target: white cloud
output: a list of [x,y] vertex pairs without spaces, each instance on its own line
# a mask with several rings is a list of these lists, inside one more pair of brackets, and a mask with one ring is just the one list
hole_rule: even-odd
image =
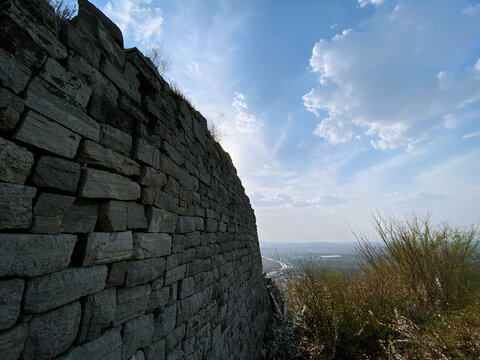
[[[319,117],[324,117],[313,132],[333,145],[349,141],[363,132],[369,139],[372,146],[377,149],[394,149],[416,141],[444,123],[449,114],[455,113],[456,117],[468,117],[468,112],[456,113],[458,109],[469,103],[480,101],[480,76],[476,76],[480,67],[480,59],[468,57],[472,48],[477,45],[480,32],[476,18],[461,14],[465,6],[460,3],[448,3],[435,7],[436,1],[410,2],[398,0],[394,11],[387,7],[377,7],[374,15],[368,19],[357,30],[347,29],[329,39],[322,39],[314,45],[310,62],[311,70],[318,75],[318,85],[303,97],[305,108]],[[364,5],[374,2],[362,1]]]
[[254,132],[258,130],[261,126],[261,122],[257,118],[257,116],[251,113],[247,112],[248,106],[246,102],[246,98],[244,94],[235,91],[235,96],[232,105],[236,112],[235,116],[236,122],[236,127],[238,131],[245,132]]
[[461,136],[463,137],[461,138],[471,138],[475,137],[480,136],[480,131],[475,132],[471,133]]
[[201,76],[203,75],[201,71],[200,72],[199,64],[196,62],[192,60],[191,59],[190,64],[187,65],[189,70],[195,73],[196,75]]
[[136,42],[142,42],[146,44],[150,42],[155,38],[160,36],[162,31],[163,18],[162,13],[160,8],[151,6],[151,0],[118,0],[114,1],[108,1],[103,10],[107,16],[111,18],[120,28],[125,35],[131,35]]
[[383,0],[358,0],[360,7],[364,7],[369,4],[378,5],[383,3],[385,1]]

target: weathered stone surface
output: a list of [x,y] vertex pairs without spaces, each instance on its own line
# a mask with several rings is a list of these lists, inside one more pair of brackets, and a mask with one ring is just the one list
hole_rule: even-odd
[[104,233],[96,232],[88,234],[83,265],[85,266],[110,263],[130,258],[132,255],[133,240],[131,231],[126,231],[128,232]]
[[133,160],[125,156],[119,154],[99,144],[89,140],[86,140],[81,147],[79,154],[78,161],[102,167],[127,176],[134,175],[140,175],[140,166]]
[[169,351],[166,357],[166,360],[181,360],[185,359],[185,355],[183,350],[179,347],[178,347],[174,349],[170,351]]
[[168,303],[170,294],[170,290],[168,286],[163,287],[163,278],[159,278],[159,279],[154,281],[152,285],[152,292],[151,292],[149,304],[147,309],[149,312],[156,311],[163,308]]
[[153,338],[153,341],[157,341],[169,334],[175,327],[176,323],[177,313],[177,302],[164,309],[160,315],[155,319],[155,330]]
[[194,232],[196,229],[196,218],[193,217],[181,216],[179,218],[178,216],[177,229],[177,233],[185,233]]
[[92,340],[100,336],[103,331],[112,323],[115,318],[116,302],[116,292],[115,288],[109,288],[89,296],[83,308],[81,324],[77,342],[80,342]]
[[32,220],[32,200],[36,193],[36,189],[29,186],[5,183],[0,183],[0,229],[21,229],[30,227]]
[[142,162],[158,170],[160,166],[160,153],[158,149],[149,144],[144,140],[137,138],[134,141],[134,148],[133,155],[134,159]]
[[142,259],[165,256],[170,255],[172,246],[172,239],[170,235],[161,233],[133,233],[133,258],[138,259]]
[[51,359],[65,351],[71,346],[75,339],[80,322],[81,308],[80,303],[76,302],[33,318],[30,322],[28,328],[28,336],[25,344],[24,355],[24,360],[46,360]]
[[75,156],[80,140],[80,136],[79,135],[33,111],[28,111],[25,120],[15,134],[14,139],[24,142],[39,148],[68,158],[72,158]]
[[82,111],[54,94],[49,89],[49,85],[42,79],[36,77],[30,82],[25,95],[25,104],[30,108],[68,129],[91,140],[98,141],[100,136],[100,128],[99,124],[89,117]]
[[10,2],[2,8],[3,13],[19,26],[22,27],[35,42],[49,53],[54,59],[65,59],[67,56],[67,50],[60,42],[51,31],[39,23],[40,22],[27,11],[17,2]]
[[109,148],[121,154],[129,157],[132,155],[133,147],[133,140],[131,136],[113,127],[106,124],[100,124],[100,143]]
[[26,87],[27,83],[30,78],[31,74],[30,70],[24,65],[19,62],[14,56],[8,53],[0,47],[0,84],[5,87],[9,88],[18,94],[20,92]]
[[165,358],[165,341],[163,338],[162,340],[155,342],[149,346],[145,348],[145,356],[146,360],[164,360]]
[[202,306],[203,300],[203,293],[198,293],[191,296],[185,298],[180,301],[178,310],[177,319],[177,324],[181,324],[194,315],[199,311]]
[[76,191],[78,182],[80,178],[81,168],[77,163],[54,157],[46,156],[41,156],[37,163],[36,167],[35,167],[32,179],[36,186],[50,188],[54,188],[69,192],[73,192]]
[[181,342],[185,334],[186,329],[185,324],[182,324],[174,329],[166,336],[165,341],[166,339],[165,346],[167,353],[170,353],[177,345],[181,344]]
[[106,331],[103,335],[94,340],[83,344],[70,350],[65,354],[55,359],[57,360],[117,360],[121,358],[121,348],[122,344],[121,333],[121,327],[117,327]]
[[0,131],[4,132],[14,130],[20,118],[20,114],[24,111],[24,100],[18,97],[8,90],[0,87]]
[[154,207],[147,207],[147,212],[148,227],[147,232],[154,232],[171,233],[175,232],[177,221],[177,215],[168,211]]
[[168,270],[173,268],[181,264],[182,256],[182,254],[176,253],[175,253],[168,256],[166,265],[166,269]]
[[151,290],[150,284],[135,287],[117,290],[117,299],[116,312],[114,326],[124,323],[141,315],[145,312],[148,306]]
[[32,313],[37,313],[46,311],[76,300],[83,296],[91,294],[102,290],[105,286],[107,274],[107,266],[95,266],[97,267],[79,268],[69,268],[45,276],[32,279],[27,282],[25,293],[25,298],[24,311]]
[[128,359],[131,360],[145,360],[145,355],[143,351],[142,350],[138,350]]
[[141,170],[141,175],[138,181],[140,185],[156,187],[156,188],[161,189],[166,183],[166,175],[162,172],[153,168],[147,166],[143,166]]
[[70,208],[75,200],[75,198],[70,196],[53,194],[51,193],[42,193],[35,204],[33,222],[30,232],[34,233],[57,234],[61,232],[62,222],[64,215]]
[[124,284],[125,280],[126,271],[127,263],[126,261],[119,261],[121,262],[116,262],[111,265],[111,267],[108,278],[107,285],[108,286],[120,286]]
[[79,196],[90,198],[109,198],[121,200],[137,200],[140,196],[140,186],[127,178],[119,175],[100,170],[92,169],[85,169],[79,190]]
[[188,189],[192,191],[198,191],[199,183],[198,179],[195,177],[190,175],[185,171],[181,171],[179,179],[179,183],[184,186]]
[[77,240],[76,236],[72,235],[47,235],[25,234],[2,234],[0,237],[0,276],[26,276],[30,277],[42,275],[65,268],[70,262],[70,258]]
[[61,228],[61,232],[72,233],[85,233],[94,231],[98,216],[97,211],[98,206],[87,201],[82,199],[77,199],[63,218]]
[[25,281],[21,279],[14,279],[10,280],[0,280],[0,330],[3,330],[12,327],[15,323],[17,319],[20,312],[22,298]]
[[155,207],[168,211],[173,211],[177,208],[180,200],[176,198],[171,195],[164,192],[158,189],[151,187],[142,188],[142,203],[148,205],[155,205]]
[[98,230],[111,232],[118,231],[124,231],[127,229],[128,221],[128,206],[127,202],[112,200],[100,205],[99,209]]
[[127,225],[128,229],[143,229],[147,228],[147,218],[145,212],[144,206],[140,204],[133,202],[128,202],[127,213],[128,211],[127,220]]
[[122,342],[122,359],[127,359],[134,354],[137,349],[145,347],[151,344],[154,331],[154,318],[152,313],[148,315],[143,315],[136,319],[130,321],[124,325],[124,328]]
[[195,290],[195,281],[193,277],[189,277],[182,280],[180,284],[180,299],[193,295]]
[[119,88],[122,93],[126,95],[136,103],[139,104],[141,99],[141,94],[137,91],[139,83],[137,85],[137,89],[134,89],[134,84],[127,82],[123,75],[111,62],[104,58],[100,65],[100,69],[110,80],[114,84]]
[[133,261],[129,261],[127,264],[126,277],[125,286],[130,287],[146,283],[156,279],[162,276],[165,270],[165,264],[166,262],[164,258],[154,258],[148,259]]
[[171,269],[167,270],[165,276],[165,285],[169,285],[184,278],[185,277],[186,269],[186,265],[182,265]]
[[0,332],[0,354],[2,354],[2,359],[9,360],[17,360],[20,356],[24,348],[24,345],[27,334],[27,324],[23,323],[16,326],[6,331]]
[[0,180],[12,183],[20,184],[24,184],[27,177],[30,173],[33,162],[33,154],[24,148],[2,138],[0,138]]
[[48,58],[39,74],[39,76],[60,91],[64,98],[66,98],[75,105],[85,109],[92,92],[91,88],[78,76],[67,68],[63,66],[52,58]]

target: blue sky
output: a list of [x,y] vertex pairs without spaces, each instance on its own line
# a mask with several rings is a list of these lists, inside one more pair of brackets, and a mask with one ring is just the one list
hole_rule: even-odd
[[222,145],[230,154],[254,207],[261,241],[346,241],[354,239],[350,229],[368,229],[371,210],[380,210],[401,214],[415,211],[421,214],[431,211],[435,220],[450,220],[458,225],[480,224],[480,2],[471,0],[414,0],[228,1],[93,0],[94,4],[108,15],[123,31],[126,47],[136,46],[146,53],[151,45],[161,44],[173,65],[167,77],[181,86],[196,108],[209,119],[221,119]]

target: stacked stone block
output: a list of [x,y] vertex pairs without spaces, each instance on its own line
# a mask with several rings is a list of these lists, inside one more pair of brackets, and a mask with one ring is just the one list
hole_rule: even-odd
[[58,21],[47,0],[11,0],[0,2],[0,350],[2,359],[258,359],[269,309],[258,244],[254,213],[230,158],[208,133],[205,119],[161,78],[152,63],[135,48],[124,50],[121,30],[87,1],[80,1],[79,15],[70,21]]

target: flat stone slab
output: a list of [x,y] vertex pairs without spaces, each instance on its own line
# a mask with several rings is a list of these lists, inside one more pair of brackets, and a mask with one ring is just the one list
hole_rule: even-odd
[[51,359],[67,350],[74,343],[80,322],[81,306],[79,302],[75,302],[36,317],[31,320],[28,327],[28,336],[25,344],[24,357],[25,360],[46,360]]
[[142,260],[130,261],[127,263],[126,276],[125,286],[129,287],[144,284],[153,280],[160,278],[163,274],[165,270],[165,266],[166,262],[164,258],[154,258],[150,259],[146,259]]
[[140,165],[131,159],[115,152],[95,142],[88,140],[86,140],[81,147],[79,154],[78,161],[102,167],[127,176],[136,175],[140,175]]
[[141,315],[145,312],[148,306],[151,292],[151,285],[142,285],[140,286],[117,290],[117,300],[115,321],[114,326],[124,323]]
[[57,234],[61,232],[62,221],[65,214],[70,208],[76,199],[71,196],[62,195],[44,192],[40,194],[34,208],[34,214],[32,227],[29,232],[36,233]]
[[135,200],[139,198],[141,194],[140,191],[140,186],[136,183],[123,176],[96,169],[85,169],[83,175],[79,191],[79,196],[89,198],[106,198],[122,200]]
[[78,268],[69,268],[45,276],[32,279],[27,282],[25,294],[24,312],[37,313],[46,311],[76,300],[83,296],[98,292],[104,288],[107,276],[107,266],[94,266],[96,267]]
[[94,232],[98,217],[97,210],[98,212],[98,205],[90,202],[84,199],[77,199],[65,215],[62,220],[61,231],[67,233],[83,233]]
[[24,121],[14,136],[14,139],[27,143],[41,149],[69,158],[73,158],[75,155],[80,142],[80,137],[79,135],[39,114],[29,110]]
[[28,324],[22,323],[8,330],[0,332],[0,354],[2,354],[2,359],[9,360],[17,360],[20,356],[24,348],[25,338],[26,340]]
[[24,184],[26,179],[30,173],[34,158],[32,153],[28,151],[24,148],[2,138],[0,138],[0,180],[12,183],[20,184]]
[[32,222],[32,202],[36,193],[36,189],[28,186],[6,183],[0,183],[0,229],[22,229],[29,228]]
[[133,145],[133,140],[131,136],[118,129],[106,124],[100,124],[100,142],[107,147],[121,154],[129,157],[132,155]]
[[12,90],[17,94],[25,88],[27,83],[30,78],[31,74],[30,70],[24,65],[19,62],[14,56],[8,53],[0,47],[0,84]]
[[68,266],[77,238],[76,236],[63,234],[59,235],[16,234],[2,234],[0,237],[0,276],[11,276],[34,277],[60,270]]
[[146,211],[148,223],[148,232],[155,232],[170,233],[174,233],[177,225],[177,214],[161,209],[154,207],[147,207],[147,211]]
[[20,118],[20,114],[24,111],[24,100],[16,96],[8,90],[0,87],[0,130],[5,131],[9,131],[14,130]]
[[172,244],[172,238],[170,235],[161,233],[134,233],[133,240],[133,258],[138,259],[143,259],[157,257],[166,256],[171,254]]
[[4,280],[0,281],[0,331],[11,327],[15,324],[19,314],[20,314],[21,302],[22,300],[25,281],[21,279],[14,279],[10,280]]
[[122,342],[122,359],[126,360],[130,358],[134,354],[137,349],[145,347],[151,344],[153,335],[155,328],[154,321],[154,317],[152,313],[148,315],[142,315],[141,317],[132,320],[125,324],[124,327]]
[[54,188],[69,192],[74,192],[76,191],[81,172],[81,168],[79,164],[74,162],[55,157],[47,156],[41,156],[35,167],[32,179],[35,184],[40,187]]
[[86,247],[83,262],[83,266],[103,264],[115,262],[128,259],[132,256],[133,240],[131,231],[125,231],[127,232],[104,233],[96,232],[88,234]]

